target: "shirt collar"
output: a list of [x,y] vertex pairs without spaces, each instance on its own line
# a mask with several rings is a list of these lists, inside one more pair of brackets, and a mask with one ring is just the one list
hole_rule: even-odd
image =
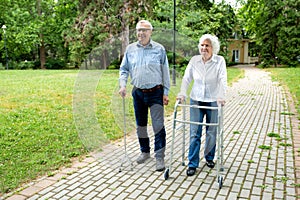
[[150,41],[145,47],[138,42],[137,41],[137,45],[138,47],[151,48],[153,46],[153,42],[151,38]]
[[216,54],[213,54],[211,60],[213,62],[217,62],[217,59]]
[[[216,54],[213,54],[210,60],[206,61],[209,62],[215,62],[216,64],[217,60]],[[202,54],[201,57],[201,61],[203,62],[202,58]]]

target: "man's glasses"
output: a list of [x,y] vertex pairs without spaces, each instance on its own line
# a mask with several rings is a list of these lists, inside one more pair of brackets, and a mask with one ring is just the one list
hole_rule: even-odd
[[151,29],[146,29],[140,28],[135,30],[138,32],[144,32],[142,33],[149,31]]

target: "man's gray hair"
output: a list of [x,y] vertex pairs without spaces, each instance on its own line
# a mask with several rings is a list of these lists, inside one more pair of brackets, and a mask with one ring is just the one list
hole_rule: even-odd
[[204,34],[204,36],[203,34],[199,40],[199,46],[200,48],[200,44],[205,40],[209,40],[210,41],[212,46],[213,54],[218,54],[220,49],[220,44],[218,39],[219,38],[215,36],[210,34]]
[[141,20],[137,23],[136,28],[137,29],[138,29],[140,24],[145,24],[149,25],[151,30],[153,30],[153,27],[151,23],[147,20]]

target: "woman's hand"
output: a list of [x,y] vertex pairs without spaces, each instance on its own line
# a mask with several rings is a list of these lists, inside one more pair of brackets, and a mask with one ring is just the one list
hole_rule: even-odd
[[180,101],[180,103],[184,103],[185,101],[185,96],[181,95],[180,95],[176,97],[177,98],[175,99]]
[[222,99],[218,99],[217,102],[218,105],[224,106],[226,102],[224,102],[226,101]]

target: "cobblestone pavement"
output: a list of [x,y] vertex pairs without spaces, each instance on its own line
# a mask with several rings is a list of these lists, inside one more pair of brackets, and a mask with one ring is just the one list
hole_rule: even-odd
[[[124,156],[123,142],[119,141],[105,146],[103,152],[94,157],[89,157],[82,161],[74,163],[72,167],[63,170],[52,177],[46,177],[36,181],[9,197],[1,197],[8,199],[75,199],[175,199],[219,199],[297,199],[299,189],[294,184],[299,183],[300,173],[298,169],[299,159],[298,151],[300,140],[298,129],[292,134],[292,122],[288,103],[289,99],[281,86],[277,82],[272,82],[268,72],[249,66],[238,66],[245,69],[245,77],[232,85],[228,90],[227,101],[224,117],[224,171],[220,173],[224,179],[223,186],[220,190],[216,175],[217,171],[206,167],[203,158],[203,148],[201,148],[201,162],[195,176],[186,177],[186,166],[181,165],[182,137],[179,133],[175,138],[174,161],[169,179],[165,181],[163,172],[155,172],[155,161],[153,157],[144,164],[138,165],[134,162],[132,171],[127,163],[119,173],[120,162]],[[138,145],[135,133],[127,136],[127,149],[130,158],[133,162],[139,153]],[[169,159],[173,117],[171,117],[166,120],[167,138],[166,165]],[[185,156],[187,153],[189,136],[187,132]]]

